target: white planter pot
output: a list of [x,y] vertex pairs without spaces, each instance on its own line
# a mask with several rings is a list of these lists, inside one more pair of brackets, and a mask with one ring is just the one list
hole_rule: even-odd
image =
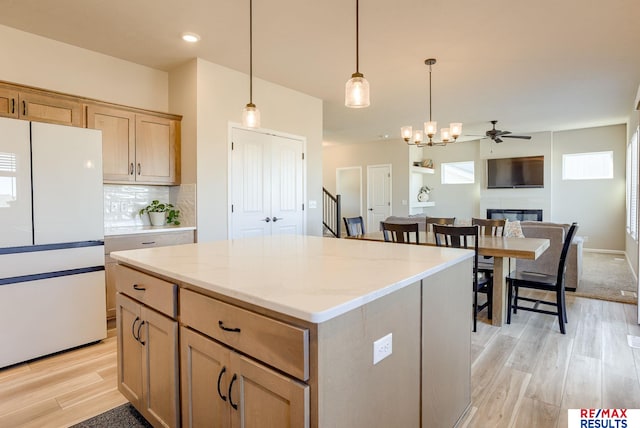
[[152,226],[161,226],[165,225],[166,219],[166,213],[164,212],[150,212],[149,215],[150,222]]

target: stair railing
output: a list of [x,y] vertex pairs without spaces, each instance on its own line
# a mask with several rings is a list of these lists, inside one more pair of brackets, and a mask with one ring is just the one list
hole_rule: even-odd
[[333,195],[323,187],[323,224],[334,236],[339,238],[341,235],[341,195]]

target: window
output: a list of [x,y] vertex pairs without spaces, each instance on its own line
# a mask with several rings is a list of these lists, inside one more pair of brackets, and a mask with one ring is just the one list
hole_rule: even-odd
[[633,239],[637,239],[638,234],[637,213],[638,183],[638,141],[640,128],[637,128],[630,141],[627,146],[626,161],[626,229]]
[[601,179],[613,179],[613,151],[605,151],[603,152],[596,152],[568,154],[563,155],[563,161],[562,176],[563,180],[578,180]]
[[474,161],[466,161],[462,162],[441,163],[441,184],[470,184],[474,183]]

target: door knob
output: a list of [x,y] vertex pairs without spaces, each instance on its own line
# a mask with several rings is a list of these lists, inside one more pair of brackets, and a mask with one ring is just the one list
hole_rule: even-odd
[[272,219],[273,222],[278,222],[276,221],[281,220],[284,218],[278,218],[274,216]]
[[368,208],[368,211],[373,211],[373,208]]
[[264,221],[267,222],[267,223],[271,221],[272,220],[268,217],[265,218],[260,221]]

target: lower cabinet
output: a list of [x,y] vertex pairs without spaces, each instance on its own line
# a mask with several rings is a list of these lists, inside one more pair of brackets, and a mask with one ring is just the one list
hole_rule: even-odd
[[187,328],[180,327],[181,347],[182,417],[183,427],[309,427],[309,386],[279,373],[251,359],[244,356],[217,342]]
[[120,391],[153,426],[180,427],[179,418],[178,343],[178,322],[122,294],[118,293],[116,297],[118,349],[118,386]]

